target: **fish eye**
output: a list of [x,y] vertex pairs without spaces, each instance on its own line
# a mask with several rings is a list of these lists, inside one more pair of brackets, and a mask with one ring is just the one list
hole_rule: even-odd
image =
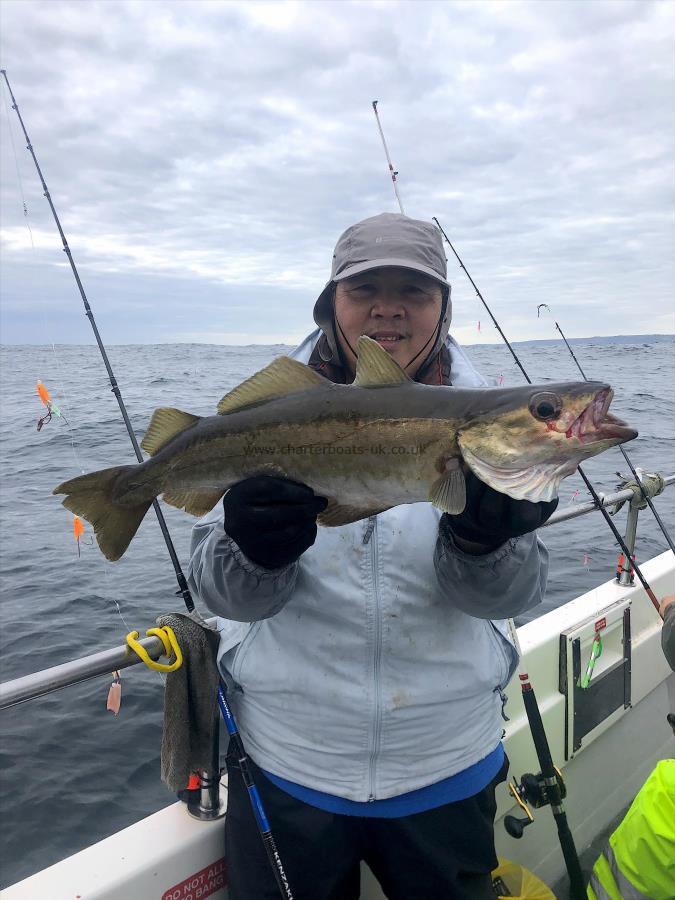
[[544,392],[534,394],[529,403],[529,408],[532,415],[537,419],[541,421],[550,421],[558,418],[562,410],[562,402],[560,397],[554,393]]

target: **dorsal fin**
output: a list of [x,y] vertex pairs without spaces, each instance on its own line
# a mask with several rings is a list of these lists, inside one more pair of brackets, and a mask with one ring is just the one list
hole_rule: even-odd
[[174,437],[200,420],[200,417],[172,408],[158,408],[154,412],[149,426],[140,446],[150,455],[154,455]]
[[357,345],[358,356],[357,361],[356,374],[353,384],[359,387],[372,387],[413,382],[399,365],[375,340],[364,335],[359,338]]
[[266,367],[249,378],[223,397],[217,407],[218,414],[224,415],[262,401],[282,396],[289,393],[328,384],[326,380],[307,366],[288,357],[279,357]]

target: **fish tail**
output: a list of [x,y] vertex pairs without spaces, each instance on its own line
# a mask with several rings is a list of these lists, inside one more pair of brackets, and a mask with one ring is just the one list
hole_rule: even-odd
[[132,472],[137,466],[128,465],[109,468],[80,476],[60,484],[54,489],[53,494],[67,494],[62,503],[67,509],[87,520],[93,527],[99,547],[106,558],[112,561],[118,560],[125,552],[153,501],[153,498],[134,505],[122,505],[114,501],[115,486],[119,484],[120,479]]

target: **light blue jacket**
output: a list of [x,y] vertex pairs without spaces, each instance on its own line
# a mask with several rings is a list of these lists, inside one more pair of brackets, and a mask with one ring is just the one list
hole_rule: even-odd
[[[518,663],[505,620],[537,605],[544,596],[548,556],[544,546],[533,533],[510,541],[485,556],[470,556],[457,549],[449,533],[439,534],[440,512],[428,502],[397,506],[368,520],[333,528],[319,528],[316,542],[297,562],[278,570],[266,571],[248,560],[224,530],[221,504],[194,526],[188,577],[190,589],[218,616],[221,635],[219,664],[246,748],[258,766],[293,782],[355,801],[388,798],[435,783],[473,765],[495,749],[502,735],[503,692]],[[452,358],[452,384],[458,386],[486,385],[454,340],[447,338]],[[319,334],[312,333],[292,355],[306,363]]]

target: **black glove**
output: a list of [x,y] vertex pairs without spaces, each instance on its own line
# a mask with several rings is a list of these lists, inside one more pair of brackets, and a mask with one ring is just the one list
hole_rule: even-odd
[[555,510],[558,504],[558,500],[535,502],[514,499],[489,487],[468,470],[465,474],[466,482],[466,506],[462,513],[455,515],[443,514],[451,533],[459,538],[482,545],[487,549],[493,549],[511,538],[533,531],[545,523]]
[[278,568],[293,562],[314,543],[317,533],[316,516],[327,507],[327,500],[316,495],[308,486],[282,478],[264,475],[258,475],[236,483],[223,497],[225,531],[237,544],[245,555],[256,564],[269,569]]

